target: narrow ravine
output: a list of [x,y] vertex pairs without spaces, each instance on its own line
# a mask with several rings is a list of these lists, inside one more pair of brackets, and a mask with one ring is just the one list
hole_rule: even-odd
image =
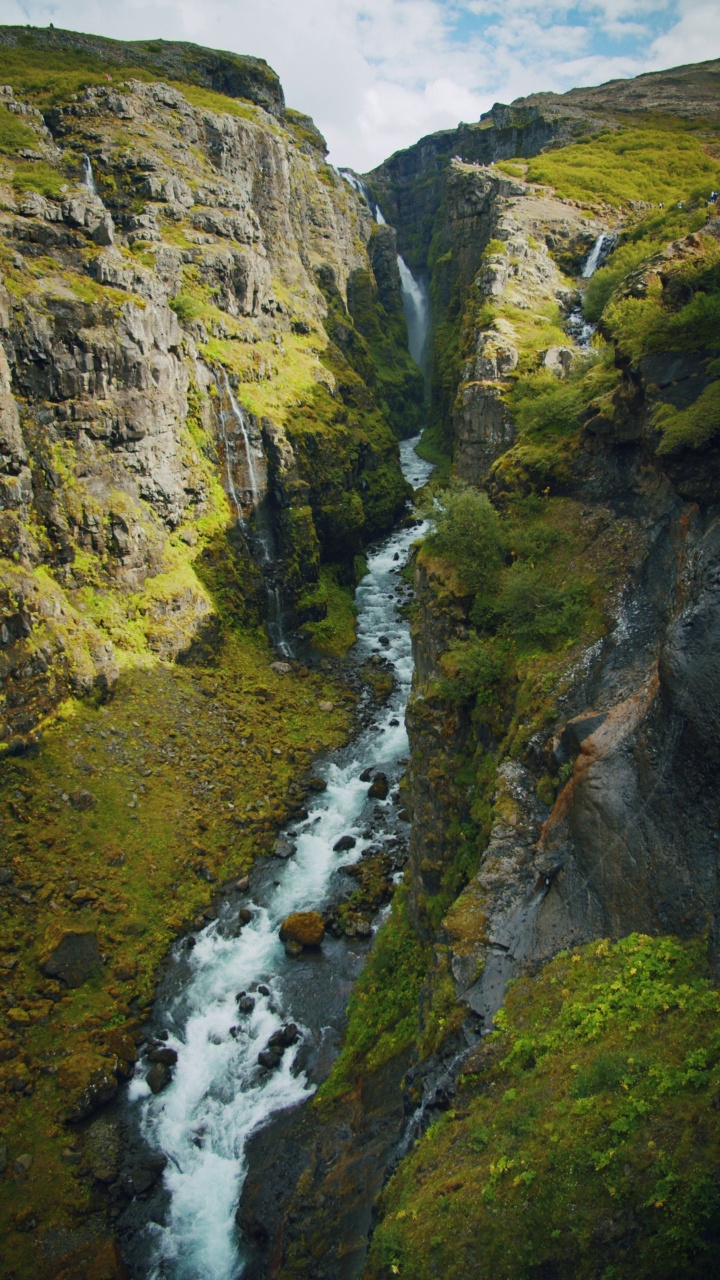
[[[235,1224],[235,1212],[246,1171],[244,1153],[248,1136],[277,1112],[306,1099],[326,1074],[338,1049],[348,995],[371,943],[327,936],[320,953],[288,958],[278,933],[281,921],[294,910],[326,909],[347,892],[348,880],[339,869],[360,859],[371,845],[396,849],[407,840],[408,825],[400,819],[396,789],[409,747],[403,718],[413,672],[409,625],[400,608],[408,592],[400,572],[419,530],[416,526],[400,528],[368,555],[368,572],[357,588],[358,639],[352,655],[359,666],[378,654],[392,664],[396,684],[387,704],[351,744],[316,767],[328,787],[311,801],[307,819],[285,830],[296,851],[288,860],[260,859],[247,891],[229,897],[216,919],[197,935],[194,946],[178,942],[156,1003],[153,1032],[177,1057],[170,1084],[153,1096],[145,1079],[149,1063],[140,1068],[130,1086],[128,1104],[149,1147],[166,1158],[162,1222],[138,1222],[127,1254],[137,1276],[170,1276],[178,1280],[234,1280],[243,1274],[243,1244]],[[417,457],[412,440],[401,444],[402,471],[415,489],[425,484],[432,467]],[[287,1046],[278,1066],[267,1070],[257,1061],[274,1032],[286,1031]],[[369,783],[360,777],[367,769],[387,774],[390,795],[382,803],[368,798]],[[335,851],[334,846],[345,835],[357,841],[351,850]],[[243,910],[251,919],[241,925]]]

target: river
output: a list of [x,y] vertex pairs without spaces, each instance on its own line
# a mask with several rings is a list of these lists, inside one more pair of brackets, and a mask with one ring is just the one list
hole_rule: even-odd
[[[129,1088],[126,1110],[148,1146],[166,1157],[161,1211],[133,1217],[128,1255],[135,1276],[144,1280],[235,1280],[243,1274],[243,1243],[235,1223],[235,1213],[246,1172],[245,1149],[249,1136],[279,1111],[307,1099],[327,1073],[339,1048],[348,996],[372,942],[327,936],[319,953],[289,958],[277,934],[281,921],[294,910],[326,909],[355,886],[339,869],[360,859],[369,846],[397,849],[407,842],[408,826],[401,818],[395,789],[403,772],[408,748],[404,714],[413,672],[409,624],[400,607],[409,593],[400,571],[421,531],[417,526],[398,529],[368,553],[368,571],[356,590],[358,640],[351,657],[359,666],[378,654],[392,664],[396,685],[386,705],[347,747],[321,761],[315,769],[328,786],[310,802],[307,819],[285,830],[297,851],[285,861],[261,857],[245,893],[228,896],[217,919],[196,935],[195,946],[176,943],[154,1007],[153,1033],[178,1054],[169,1085],[153,1096],[145,1079],[149,1064],[140,1064]],[[278,1066],[268,1071],[257,1063],[271,1036],[290,1023],[296,1024],[300,1038],[286,1049]],[[425,483],[433,468],[416,455],[413,440],[400,444],[403,473],[415,490]],[[368,769],[384,771],[390,783],[390,794],[383,803],[368,799],[369,783],[359,776]],[[356,839],[353,850],[333,850],[342,835]],[[251,912],[250,921],[238,930],[238,911],[243,908]]]

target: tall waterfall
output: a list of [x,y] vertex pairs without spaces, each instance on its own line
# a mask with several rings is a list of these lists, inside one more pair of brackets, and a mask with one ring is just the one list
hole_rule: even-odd
[[[255,560],[263,575],[267,597],[267,632],[273,647],[284,657],[292,657],[292,649],[286,634],[286,614],[277,562],[275,539],[264,486],[258,474],[256,450],[250,437],[246,416],[231,388],[227,374],[223,369],[222,380],[216,378],[220,396],[218,422],[225,453],[227,487],[237,512],[238,523],[243,529]],[[238,429],[243,442],[247,485],[239,495],[233,472],[233,443],[227,431],[228,415]],[[223,399],[230,408],[223,407]]]
[[[408,349],[415,363],[424,370],[427,357],[427,345],[430,312],[428,291],[425,283],[414,276],[402,256],[398,253],[397,260],[400,277],[403,308],[408,331]],[[340,169],[340,174],[356,192],[364,198],[372,213],[375,221],[379,225],[386,225],[386,220],[380,207],[374,199],[367,184],[351,169]]]
[[230,405],[231,413],[241,432],[245,449],[251,504],[253,508],[257,507],[263,495],[258,479],[253,453],[253,447],[249,437],[245,415],[232,392],[227,373],[223,370],[224,390]]
[[85,186],[91,194],[95,195],[97,194],[92,165],[89,157],[86,153],[83,157],[83,180]]
[[403,306],[408,332],[408,346],[411,356],[420,368],[424,370],[427,354],[427,343],[429,327],[429,300],[427,288],[424,283],[415,278],[402,257],[398,255],[397,261],[400,274]]

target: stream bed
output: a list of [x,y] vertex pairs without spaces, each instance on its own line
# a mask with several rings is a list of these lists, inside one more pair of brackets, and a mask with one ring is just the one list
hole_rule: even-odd
[[[153,1095],[145,1079],[150,1063],[139,1065],[124,1106],[124,1121],[165,1164],[162,1180],[150,1198],[135,1200],[120,1225],[125,1253],[137,1280],[239,1280],[246,1256],[234,1216],[247,1170],[245,1151],[249,1137],[280,1111],[304,1102],[328,1073],[340,1046],[348,997],[372,944],[370,940],[326,936],[320,951],[290,958],[279,938],[279,923],[293,911],[324,910],[347,895],[355,885],[340,869],[359,860],[370,847],[397,851],[399,866],[410,828],[401,816],[397,790],[409,750],[404,717],[413,671],[409,624],[400,607],[411,593],[400,574],[419,527],[401,527],[368,553],[368,572],[356,590],[358,640],[351,657],[360,667],[376,654],[393,665],[395,684],[389,700],[350,744],[317,764],[314,770],[328,785],[309,802],[307,819],[290,824],[284,833],[297,850],[289,859],[261,858],[251,874],[248,891],[227,896],[216,919],[196,935],[194,947],[182,939],[175,945],[154,1006],[152,1032],[158,1043],[178,1055],[169,1085]],[[402,471],[415,490],[426,482],[433,467],[416,456],[414,440],[401,443]],[[291,1027],[279,1064],[268,1070],[257,1061],[272,1036]],[[369,770],[386,774],[390,792],[383,802],[368,798],[369,782],[359,776]],[[334,850],[341,837],[353,837],[354,848]],[[251,918],[239,928],[240,910]]]

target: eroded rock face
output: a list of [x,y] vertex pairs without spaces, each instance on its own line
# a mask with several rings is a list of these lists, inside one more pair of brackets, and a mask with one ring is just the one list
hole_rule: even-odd
[[[193,566],[202,554],[227,555],[226,540],[240,514],[247,521],[260,504],[290,602],[317,583],[322,542],[347,515],[343,552],[349,557],[391,522],[405,500],[394,438],[386,422],[357,448],[354,429],[336,409],[344,394],[323,356],[330,288],[352,353],[353,323],[346,310],[348,280],[367,277],[374,307],[378,294],[367,249],[373,225],[369,209],[324,162],[324,143],[299,116],[283,117],[282,94],[274,72],[256,60],[215,54],[196,76],[223,92],[245,85],[245,105],[237,112],[196,107],[179,89],[160,81],[97,85],[54,107],[47,122],[4,88],[2,101],[36,131],[38,152],[57,168],[65,189],[56,197],[32,191],[4,208],[0,229],[10,262],[0,294],[0,744],[27,736],[63,696],[113,690],[131,622],[136,648],[172,661],[217,626],[213,602]],[[246,545],[236,538],[244,607],[257,620],[268,605]],[[383,255],[383,296],[403,319],[398,285]],[[89,586],[119,625],[103,624],[85,607],[83,593]],[[243,405],[243,423],[231,409],[230,392],[243,404],[242,384],[259,397],[260,413]],[[162,64],[184,66],[182,47],[169,44],[156,53]],[[148,65],[154,52],[132,45],[129,65]],[[279,380],[295,388],[285,404],[272,397]],[[90,150],[94,191],[77,158]],[[87,38],[55,32],[62,47]],[[103,57],[112,60],[121,46],[105,41]]]

